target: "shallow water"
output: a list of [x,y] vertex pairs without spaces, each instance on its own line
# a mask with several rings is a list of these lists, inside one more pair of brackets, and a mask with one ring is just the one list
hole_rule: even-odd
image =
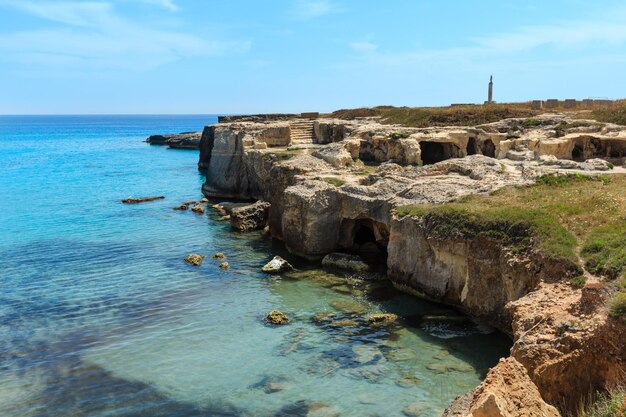
[[[403,408],[411,404],[425,416],[438,415],[452,399],[477,385],[487,370],[509,351],[508,338],[438,305],[401,294],[384,282],[364,281],[352,276],[325,272],[293,259],[300,271],[273,279],[259,272],[259,267],[276,253],[289,257],[279,245],[255,233],[235,234],[212,212],[204,216],[170,209],[184,201],[200,198],[199,190],[204,178],[196,171],[197,152],[150,146],[141,141],[150,134],[197,130],[216,119],[210,116],[67,116],[0,117],[0,392],[0,416],[164,416],[401,416]],[[231,269],[222,272],[210,257],[197,269],[181,261],[190,252],[210,254],[219,251],[226,253]],[[363,318],[374,312],[392,312],[402,317],[395,326],[370,327]],[[290,325],[275,328],[262,323],[263,314],[275,308],[284,311],[294,319]],[[125,206],[118,201],[127,196],[166,195],[166,200]]]

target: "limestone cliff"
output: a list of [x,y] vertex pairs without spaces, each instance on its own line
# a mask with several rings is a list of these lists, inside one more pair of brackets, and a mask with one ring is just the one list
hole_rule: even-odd
[[[477,391],[469,395],[462,415],[514,415],[518,397],[506,398],[507,382],[511,391],[533,382],[527,391],[531,412],[523,415],[559,415],[542,400],[568,411],[572,405],[561,400],[566,395],[576,400],[618,378],[616,370],[623,370],[624,344],[618,339],[607,339],[605,332],[622,325],[608,319],[599,302],[594,305],[562,282],[578,271],[565,261],[545,256],[532,245],[522,253],[499,239],[485,235],[441,234],[437,229],[446,219],[396,215],[393,208],[408,204],[440,204],[478,193],[490,193],[505,186],[529,184],[548,173],[608,171],[612,163],[624,164],[626,131],[612,125],[583,124],[541,116],[531,122],[513,119],[474,128],[441,128],[421,129],[382,125],[373,120],[349,121],[322,119],[313,122],[231,122],[206,127],[201,137],[199,169],[207,173],[203,193],[208,197],[262,200],[270,202],[269,223],[272,237],[282,240],[290,252],[313,260],[335,251],[379,253],[387,262],[389,279],[400,287],[456,307],[495,326],[513,336],[512,360],[499,365]],[[578,322],[584,309],[585,331],[559,333],[555,317]],[[303,141],[303,125],[311,123],[313,135],[309,142]],[[596,367],[589,365],[598,350],[606,353]],[[540,310],[546,303],[553,310],[548,314]],[[501,410],[501,414],[489,414],[490,410]]]

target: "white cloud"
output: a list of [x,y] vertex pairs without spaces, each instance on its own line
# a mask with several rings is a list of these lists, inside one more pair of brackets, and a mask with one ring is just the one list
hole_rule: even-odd
[[296,0],[293,7],[289,13],[292,18],[299,20],[307,20],[316,18],[325,15],[342,11],[342,7],[328,0]]
[[61,24],[59,27],[0,34],[0,59],[16,61],[28,65],[45,65],[60,69],[65,68],[74,72],[82,69],[95,70],[134,70],[139,71],[151,69],[166,63],[195,56],[207,56],[246,51],[250,46],[250,42],[207,40],[192,34],[160,29],[153,29],[141,23],[131,21],[117,14],[113,4],[105,2],[90,2],[68,1],[59,2],[39,1],[0,1],[0,5],[9,6],[28,14]]
[[359,42],[355,42],[349,43],[350,47],[357,52],[366,53],[370,53],[375,51],[378,49],[378,45],[375,44],[368,41],[361,41]]
[[479,66],[488,60],[492,63],[499,62],[503,65],[518,65],[529,61],[529,54],[541,48],[553,48],[554,54],[542,54],[543,58],[535,60],[539,64],[551,65],[571,59],[568,55],[574,54],[578,58],[592,57],[602,54],[605,60],[611,55],[614,61],[621,61],[626,55],[623,50],[614,47],[626,44],[626,26],[622,23],[626,18],[626,7],[601,16],[591,17],[586,20],[574,20],[557,22],[551,25],[540,25],[519,27],[505,33],[497,33],[489,36],[470,38],[471,43],[467,46],[441,49],[429,49],[426,44],[415,49],[402,52],[389,53],[380,51],[368,42],[357,42],[349,45],[352,49],[368,53],[353,58],[355,65],[362,65],[364,61],[369,65],[390,67],[394,66],[421,65],[429,67],[474,65]]
[[173,0],[125,0],[128,1],[132,1],[140,3],[142,3],[150,5],[158,6],[173,12],[177,11],[179,8],[174,2]]

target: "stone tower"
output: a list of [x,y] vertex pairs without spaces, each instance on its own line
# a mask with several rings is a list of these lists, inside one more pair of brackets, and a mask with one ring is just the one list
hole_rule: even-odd
[[488,99],[486,103],[488,104],[492,104],[493,102],[493,77],[491,74],[488,90]]

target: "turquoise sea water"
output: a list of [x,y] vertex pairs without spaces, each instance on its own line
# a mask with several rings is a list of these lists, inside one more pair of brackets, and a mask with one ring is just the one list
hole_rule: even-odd
[[[91,417],[286,416],[402,416],[407,405],[427,416],[438,415],[453,398],[476,386],[501,355],[506,357],[510,343],[506,337],[438,305],[401,294],[384,282],[368,282],[352,276],[332,273],[291,258],[300,271],[272,279],[260,272],[260,267],[276,253],[288,257],[280,245],[263,238],[260,233],[233,234],[211,209],[205,216],[170,209],[184,201],[201,198],[199,189],[204,179],[196,169],[198,152],[150,146],[142,142],[149,134],[198,130],[215,120],[213,116],[0,116],[0,417],[61,416]],[[223,272],[210,257],[197,269],[181,261],[190,252],[209,254],[219,251],[226,253],[231,268]],[[397,326],[370,327],[364,317],[373,312],[392,312],[402,316]],[[291,325],[275,328],[262,323],[263,315],[274,308],[284,311],[294,319]],[[165,194],[165,200],[137,205],[120,204],[122,198]]]

